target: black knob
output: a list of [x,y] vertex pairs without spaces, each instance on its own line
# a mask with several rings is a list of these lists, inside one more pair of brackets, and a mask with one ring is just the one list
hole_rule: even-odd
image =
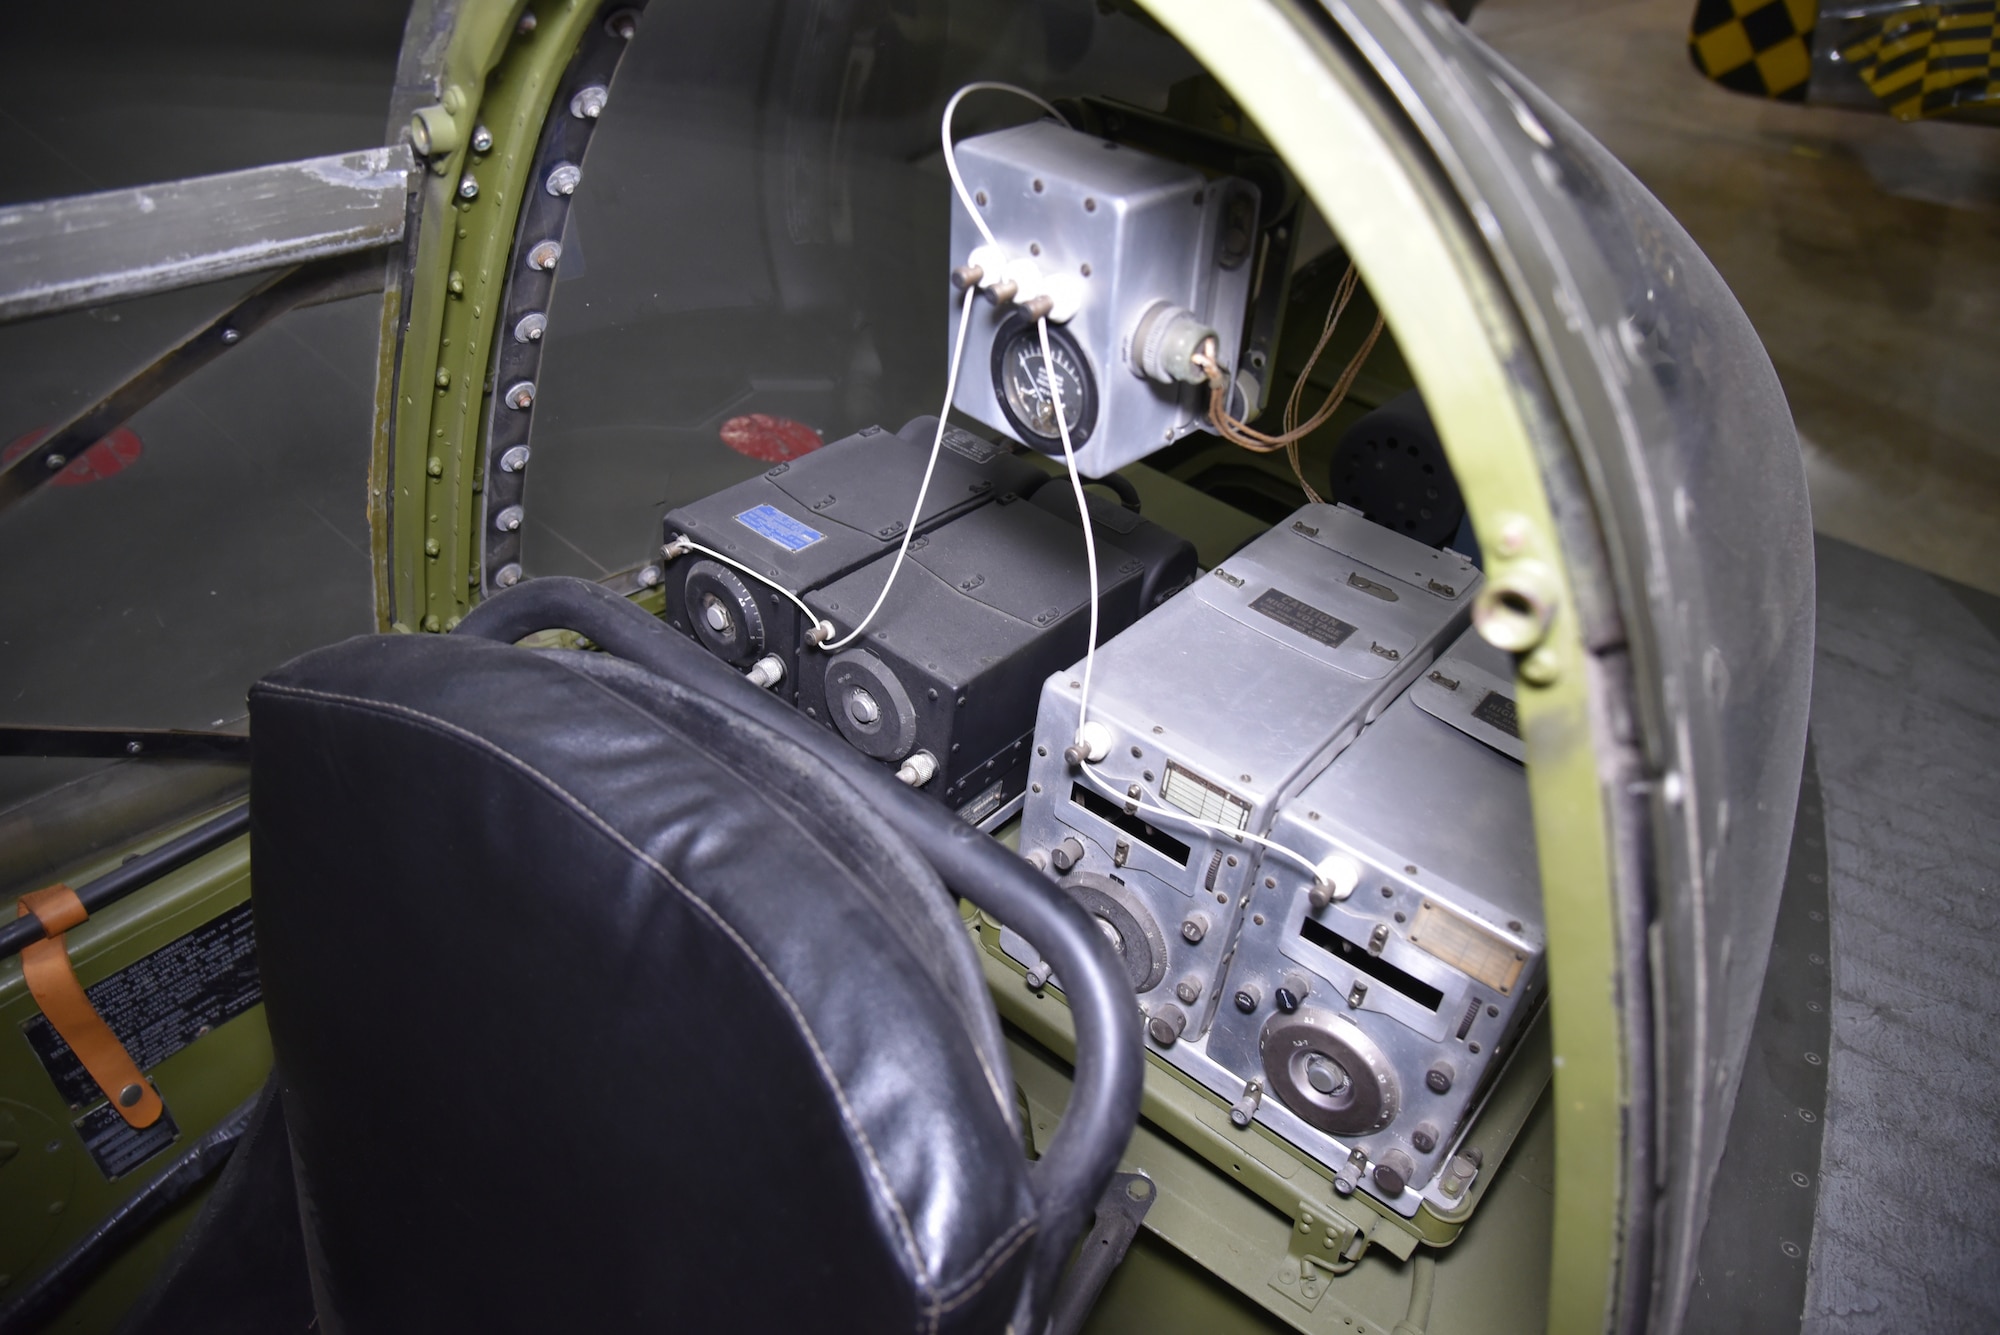
[[1234,996],[1234,1004],[1239,1011],[1246,1014],[1253,1013],[1258,1007],[1261,1001],[1260,990],[1253,985],[1244,987],[1236,992]]
[[1374,1182],[1384,1197],[1392,1199],[1401,1195],[1414,1169],[1414,1164],[1402,1150],[1392,1149],[1386,1153],[1373,1169]]
[[1188,1021],[1185,1013],[1177,1005],[1167,1004],[1156,1009],[1149,1018],[1147,1028],[1149,1036],[1161,1046],[1168,1046],[1174,1043],[1185,1029]]
[[1072,836],[1067,838],[1049,851],[1049,863],[1058,873],[1065,873],[1072,869],[1084,857],[1084,849],[1079,840]]
[[1209,929],[1208,919],[1203,914],[1193,914],[1181,923],[1180,932],[1184,940],[1191,944],[1199,944],[1205,937]]
[[1448,1093],[1452,1086],[1454,1074],[1452,1067],[1448,1063],[1440,1062],[1428,1069],[1425,1078],[1426,1087],[1435,1094],[1443,1095]]
[[1420,1154],[1429,1154],[1436,1148],[1438,1141],[1437,1129],[1431,1123],[1423,1123],[1411,1133],[1411,1144]]
[[1275,993],[1274,1000],[1278,1009],[1285,1014],[1290,1014],[1296,1011],[1300,1004],[1300,999],[1292,990],[1286,987],[1279,987]]

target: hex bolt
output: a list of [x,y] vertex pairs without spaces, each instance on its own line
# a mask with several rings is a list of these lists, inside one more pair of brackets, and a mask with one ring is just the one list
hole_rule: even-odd
[[1188,1017],[1179,1006],[1169,1003],[1157,1008],[1148,1019],[1147,1030],[1149,1037],[1159,1046],[1171,1046],[1184,1032],[1188,1022]]
[[551,170],[545,182],[545,190],[552,196],[560,198],[572,196],[580,183],[580,170],[576,165],[564,162],[559,164]]
[[1424,1079],[1427,1088],[1434,1094],[1443,1095],[1448,1093],[1452,1087],[1454,1076],[1453,1068],[1449,1063],[1438,1062],[1427,1071]]
[[1078,838],[1071,836],[1066,838],[1049,852],[1049,864],[1059,873],[1067,873],[1082,860],[1085,850]]
[[733,620],[724,604],[713,595],[709,595],[704,602],[703,612],[704,620],[709,629],[721,635],[731,635],[733,628]]
[[559,242],[554,240],[544,240],[534,244],[528,251],[527,260],[528,267],[541,271],[549,271],[554,269],[560,257],[562,248]]
[[530,447],[524,443],[507,448],[500,457],[499,466],[503,472],[516,473],[526,468],[531,456]]
[[570,101],[569,109],[572,116],[581,120],[595,120],[600,116],[607,103],[608,91],[603,85],[590,85],[578,91]]
[[1203,981],[1198,976],[1190,975],[1179,982],[1176,987],[1176,995],[1182,1003],[1192,1006],[1200,1000],[1204,989]]
[[1209,929],[1209,923],[1207,917],[1201,914],[1193,914],[1183,921],[1180,927],[1180,933],[1183,939],[1190,944],[1199,944],[1205,937]]
[[476,198],[479,192],[479,186],[473,174],[469,172],[463,175],[457,189],[457,194],[461,199],[470,200]]
[[500,532],[511,532],[518,531],[522,524],[524,517],[523,507],[517,505],[510,505],[498,512],[494,519],[494,527]]
[[531,312],[522,316],[515,326],[513,336],[517,343],[527,344],[541,341],[546,330],[546,316],[540,312]]
[[518,583],[522,576],[522,569],[518,563],[509,563],[501,567],[494,575],[494,584],[501,588],[509,588]]
[[518,410],[525,410],[531,406],[535,400],[536,388],[532,381],[522,381],[514,384],[506,391],[505,401],[509,407]]

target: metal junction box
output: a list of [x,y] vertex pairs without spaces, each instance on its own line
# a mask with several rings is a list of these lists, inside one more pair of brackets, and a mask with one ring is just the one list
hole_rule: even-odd
[[[1184,309],[1215,330],[1224,361],[1233,369],[1242,343],[1254,264],[1259,203],[1257,188],[1237,178],[1212,179],[1188,167],[1044,121],[967,139],[955,148],[965,184],[1002,251],[1081,283],[1077,314],[1049,330],[1078,465],[1085,474],[1098,477],[1161,448],[1205,423],[1207,387],[1150,380],[1135,369],[1133,339],[1148,311],[1158,304]],[[1020,307],[976,301],[953,407],[1039,451],[1060,456],[1060,440],[1052,415],[1040,418],[1023,406],[1050,393],[1035,324]],[[953,263],[963,264],[984,239],[954,194],[951,240]],[[956,338],[960,298],[952,294],[946,336]]]

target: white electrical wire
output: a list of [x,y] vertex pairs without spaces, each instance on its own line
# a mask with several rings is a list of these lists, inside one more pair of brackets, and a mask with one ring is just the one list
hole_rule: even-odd
[[[724,563],[762,583],[791,600],[801,611],[815,629],[823,622],[798,595],[782,585],[742,563],[693,540],[682,533],[667,544],[668,549],[678,546],[697,552]],[[830,634],[831,625],[826,623]]]
[[957,333],[948,372],[943,405],[940,410],[933,444],[911,516],[884,585],[870,610],[847,635],[836,641],[818,646],[827,653],[837,651],[861,636],[885,602],[899,574],[917,528],[941,448],[961,366],[971,313],[977,292],[976,287],[968,286],[964,293]]
[[1087,762],[1081,768],[1086,778],[1106,796],[1121,804],[1182,824],[1216,832],[1234,839],[1252,842],[1290,858],[1317,880],[1320,875],[1319,866],[1304,855],[1269,838],[1192,815],[1176,808],[1168,808],[1134,798],[1107,783]]
[[965,85],[958,89],[947,102],[941,121],[941,139],[945,164],[959,200],[988,245],[998,245],[996,238],[976,207],[957,166],[952,131],[954,114],[961,100],[971,93],[981,91],[994,91],[1010,93],[1032,102],[1060,121],[1064,119],[1054,106],[1033,92],[1007,83],[991,81],[977,81]]
[[1086,720],[1099,630],[1099,584],[1093,525],[1075,458],[1061,395],[1062,382],[1052,355],[1046,317],[1037,322],[1048,388],[1062,446],[1065,463],[1085,541],[1089,595],[1089,628],[1079,702],[1079,731]]

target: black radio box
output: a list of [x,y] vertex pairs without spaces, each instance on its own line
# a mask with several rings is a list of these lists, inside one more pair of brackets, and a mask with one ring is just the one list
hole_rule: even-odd
[[[917,417],[895,434],[874,426],[666,514],[662,532],[670,551],[675,538],[685,536],[797,594],[818,588],[896,549],[908,524],[937,427],[936,417]],[[663,580],[667,621],[739,669],[775,654],[786,674],[775,689],[787,700],[797,700],[796,667],[806,625],[795,603],[774,588],[701,551],[688,551],[666,561]],[[920,534],[1004,495],[1029,494],[1046,481],[1045,474],[1009,450],[948,425],[917,530]]]
[[[831,655],[808,654],[800,666],[799,707],[837,730],[861,751],[895,767],[929,756],[920,785],[975,825],[1008,814],[1023,792],[1041,685],[1048,675],[1080,662],[1087,644],[1090,593],[1083,541],[1072,499],[1067,514],[1007,494],[914,540],[893,590],[860,641]],[[1119,632],[1143,614],[1142,591],[1162,584],[1160,567],[1195,566],[1192,546],[1147,521],[1129,526],[1152,559],[1128,552],[1102,522],[1096,526],[1101,641]],[[845,634],[873,606],[894,561],[891,553],[807,595],[808,604]]]

